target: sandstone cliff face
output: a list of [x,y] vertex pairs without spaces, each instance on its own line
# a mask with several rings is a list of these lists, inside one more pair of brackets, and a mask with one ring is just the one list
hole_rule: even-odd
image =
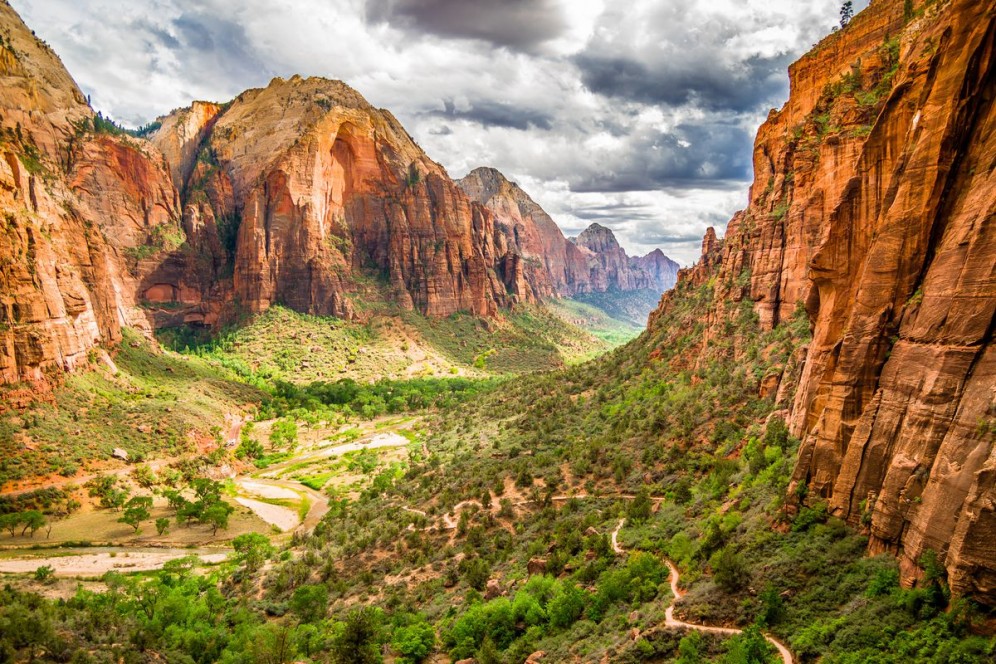
[[[996,419],[996,355],[992,348],[996,285],[996,19],[991,4],[965,0],[915,5],[916,14],[906,17],[900,0],[879,0],[791,67],[791,99],[760,128],[755,147],[755,179],[748,208],[734,217],[721,244],[708,237],[702,263],[679,277],[684,281],[714,278],[719,298],[752,298],[763,327],[770,328],[804,307],[814,330],[799,383],[778,391],[792,430],[803,441],[789,493],[810,502],[825,501],[840,518],[869,527],[871,552],[891,551],[900,557],[904,583],[914,583],[920,574],[918,559],[930,549],[946,564],[952,590],[996,604],[996,457],[993,444]],[[666,315],[667,302],[655,316]]]
[[594,223],[577,238],[568,240],[548,214],[517,185],[493,168],[482,167],[474,170],[456,183],[470,199],[483,205],[494,215],[496,231],[504,236],[505,245],[523,258],[528,280],[537,297],[564,296],[612,290],[629,291],[647,289],[663,292],[674,285],[678,266],[658,250],[643,257],[628,257],[609,228]]
[[373,108],[360,95],[341,82],[295,77],[289,80],[275,79],[267,88],[244,92],[222,111],[193,107],[168,116],[152,139],[170,161],[174,173],[186,174],[184,193],[185,219],[203,224],[207,236],[218,236],[228,248],[235,302],[253,312],[278,302],[302,311],[349,317],[355,309],[350,299],[357,278],[383,279],[394,301],[432,316],[447,315],[461,309],[486,316],[515,301],[532,301],[548,289],[539,273],[522,265],[521,256],[510,254],[502,232],[496,231],[492,214],[463,195],[439,165],[429,159],[390,113]]
[[0,49],[0,297],[0,383],[42,380],[50,370],[69,369],[85,361],[90,350],[99,343],[119,341],[121,325],[147,327],[145,316],[136,305],[134,285],[156,255],[182,242],[176,193],[156,149],[127,138],[94,132],[94,115],[86,100],[51,49],[34,37],[6,2],[0,2],[0,25],[4,36]]

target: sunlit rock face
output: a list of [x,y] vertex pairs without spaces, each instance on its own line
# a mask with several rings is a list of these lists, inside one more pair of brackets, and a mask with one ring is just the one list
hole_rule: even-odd
[[[921,573],[918,562],[928,549],[940,554],[953,591],[996,604],[996,459],[993,448],[996,425],[996,357],[992,345],[996,292],[996,60],[996,18],[986,3],[961,0],[927,6],[922,14],[904,17],[903,1],[880,0],[856,17],[849,27],[827,38],[791,67],[791,99],[760,128],[755,146],[755,177],[748,208],[733,218],[722,243],[707,235],[700,264],[678,276],[698,286],[711,280],[721,298],[752,300],[763,328],[775,326],[803,307],[814,331],[798,383],[779,388],[793,433],[803,439],[789,494],[810,504],[824,500],[833,514],[870,530],[870,552],[892,552],[900,558],[904,584],[914,584]],[[651,322],[667,315],[668,297]],[[709,320],[715,331],[725,321]]]
[[36,38],[6,3],[0,3],[0,23],[5,37],[0,49],[0,383],[38,381],[85,363],[91,349],[98,344],[118,342],[123,324],[149,330],[146,314],[137,304],[142,282],[164,253],[183,242],[177,193],[159,150],[144,141],[93,131],[95,117],[86,100],[51,48]]

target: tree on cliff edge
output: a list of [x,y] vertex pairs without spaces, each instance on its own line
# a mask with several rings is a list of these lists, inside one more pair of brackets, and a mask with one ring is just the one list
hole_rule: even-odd
[[840,14],[840,27],[843,28],[847,26],[853,16],[853,4],[852,0],[848,0],[841,5]]

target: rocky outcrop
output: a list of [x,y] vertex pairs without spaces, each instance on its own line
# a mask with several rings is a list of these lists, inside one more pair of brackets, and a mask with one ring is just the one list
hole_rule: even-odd
[[159,256],[182,243],[176,192],[156,148],[117,134],[97,118],[55,54],[28,29],[6,2],[0,2],[0,24],[3,28],[0,46],[0,277],[0,383],[43,380],[50,371],[70,369],[84,362],[94,345],[119,341],[122,325],[149,327],[143,310],[136,306],[136,285]]
[[196,101],[188,108],[182,109],[160,119],[160,127],[154,132],[153,141],[168,161],[173,181],[180,191],[185,191],[188,180],[193,172],[204,141],[222,110],[222,106],[210,102]]
[[522,258],[529,283],[538,297],[565,296],[613,290],[627,291],[653,290],[660,294],[674,285],[678,266],[658,249],[643,257],[628,257],[610,229],[594,223],[576,238],[566,238],[552,218],[515,183],[508,180],[497,169],[482,167],[474,170],[457,183],[470,199],[483,205],[494,215],[496,231],[505,237],[503,245]]
[[667,291],[675,285],[680,267],[678,263],[669,258],[658,248],[641,257],[629,257],[630,266],[633,271],[643,270],[648,274],[653,288],[661,292]]
[[548,214],[519,187],[493,168],[481,167],[472,171],[456,183],[469,199],[482,205],[494,215],[496,231],[502,236],[503,245],[521,258],[537,297],[548,297],[574,294],[589,278],[589,271],[585,255],[567,241],[560,229]]
[[755,141],[755,178],[748,208],[734,217],[720,246],[708,238],[703,263],[681,275],[680,280],[713,279],[718,298],[751,300],[766,330],[804,308],[814,331],[797,389],[778,392],[788,410],[791,429],[802,441],[789,495],[827,503],[833,513],[870,531],[870,552],[890,551],[900,557],[904,584],[916,583],[922,554],[935,551],[946,567],[952,590],[996,605],[996,452],[996,355],[992,348],[996,285],[996,18],[987,2],[914,3],[910,14],[901,0],[878,0],[790,68],[791,98],[781,111],[772,111]]

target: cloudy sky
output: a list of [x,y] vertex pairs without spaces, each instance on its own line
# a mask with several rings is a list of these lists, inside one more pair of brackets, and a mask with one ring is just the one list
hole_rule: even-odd
[[839,0],[383,0],[10,0],[28,24],[56,49],[97,110],[134,127],[195,99],[226,101],[246,88],[265,86],[273,76],[316,75],[345,80],[375,105],[392,110],[431,157],[459,178],[478,165],[492,165],[520,184],[571,235],[595,221],[612,228],[630,253],[644,253],[657,246],[684,265],[696,260],[703,230],[710,224],[722,231],[732,212],[745,205],[754,132],[771,107],[780,107],[787,97],[787,66],[838,23]]

